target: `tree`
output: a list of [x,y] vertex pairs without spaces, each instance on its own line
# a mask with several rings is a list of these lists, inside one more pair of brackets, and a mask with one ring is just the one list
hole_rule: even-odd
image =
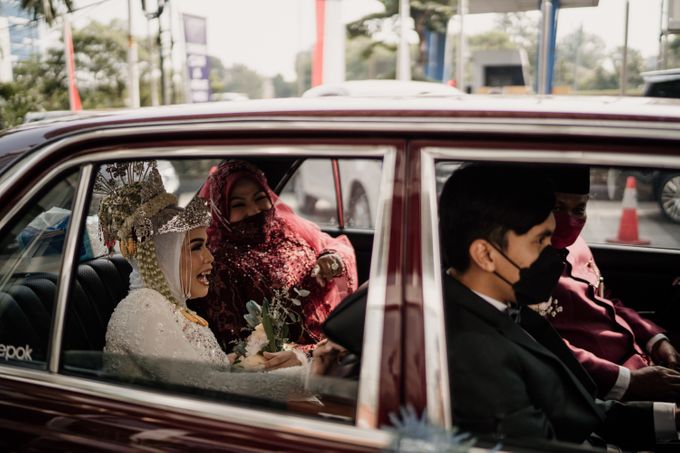
[[680,67],[680,35],[675,35],[672,41],[668,42],[667,46],[666,55],[666,68],[675,68]]
[[[606,75],[612,69],[601,66],[612,63],[607,61],[608,57],[604,40],[596,35],[584,32],[581,27],[561,39],[556,47],[556,60],[553,80],[555,86],[564,85],[570,86],[572,90],[589,89],[599,89],[594,87],[596,79],[609,87],[608,77]],[[599,67],[598,78],[594,78]]]
[[[427,46],[425,35],[427,30],[440,33],[446,32],[448,22],[456,10],[457,0],[410,0],[410,15],[414,22],[414,27],[419,39],[419,49],[414,70],[416,78],[421,78],[424,73],[425,57],[427,53]],[[395,33],[398,25],[399,9],[399,0],[380,0],[385,7],[385,11],[368,15],[347,25],[348,34],[351,39],[361,36],[374,38],[377,31],[387,27],[392,29]]]
[[[77,82],[83,105],[87,109],[124,107],[126,100],[126,29],[122,21],[114,20],[108,25],[92,22],[82,29],[73,31],[74,54]],[[47,51],[44,57],[35,57],[29,60],[20,62],[14,67],[15,80],[11,83],[5,84],[0,87],[4,95],[0,108],[1,119],[3,128],[20,124],[27,112],[45,110],[63,110],[69,108],[67,78],[63,44]]]
[[222,62],[215,57],[209,57],[211,65],[210,79],[212,88],[214,93],[227,92],[245,93],[251,99],[262,97],[265,79],[262,75],[242,64],[237,63],[226,69]]
[[60,6],[62,6],[69,12],[73,12],[73,0],[20,0],[20,7],[32,14],[34,19],[44,19],[48,24],[52,24],[60,11]]
[[396,68],[396,54],[394,46],[390,46],[366,37],[359,37],[354,38],[348,42],[345,50],[346,70],[346,80],[377,79],[394,79]]
[[500,16],[497,21],[497,28],[506,32],[510,38],[510,41],[518,48],[524,49],[527,54],[528,64],[528,72],[530,77],[536,73],[537,62],[538,40],[539,20],[533,18],[526,13],[520,12],[515,13],[506,13]]
[[297,95],[297,84],[295,81],[291,82],[286,81],[281,74],[278,74],[272,78],[272,83],[274,91],[274,97],[278,98],[289,97],[293,97]]

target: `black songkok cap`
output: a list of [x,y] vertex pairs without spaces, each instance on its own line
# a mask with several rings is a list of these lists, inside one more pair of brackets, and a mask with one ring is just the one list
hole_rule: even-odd
[[563,167],[554,167],[548,169],[547,174],[553,184],[555,192],[587,195],[590,191],[590,170],[588,166],[573,167],[565,166]]

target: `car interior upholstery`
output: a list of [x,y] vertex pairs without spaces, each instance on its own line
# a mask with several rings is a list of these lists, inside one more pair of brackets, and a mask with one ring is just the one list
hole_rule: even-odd
[[[91,350],[102,351],[104,344],[107,325],[113,311],[118,302],[127,295],[131,270],[129,263],[121,256],[96,258],[79,264],[66,314],[63,343],[63,350]],[[4,292],[0,292],[0,343],[22,346],[27,345],[33,350],[32,359],[42,361],[46,359],[51,320],[58,282],[58,275],[49,273],[36,273],[22,276]]]

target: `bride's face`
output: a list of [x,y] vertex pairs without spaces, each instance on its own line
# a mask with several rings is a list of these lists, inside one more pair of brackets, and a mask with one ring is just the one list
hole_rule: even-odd
[[205,227],[201,227],[189,231],[185,237],[180,258],[180,273],[183,292],[189,295],[189,298],[197,298],[207,296],[209,285],[209,276],[212,269],[213,256],[207,247],[207,233]]
[[261,186],[255,181],[249,178],[242,178],[235,183],[229,195],[229,222],[235,223],[246,218],[257,214],[263,211],[270,209],[272,205],[267,194]]

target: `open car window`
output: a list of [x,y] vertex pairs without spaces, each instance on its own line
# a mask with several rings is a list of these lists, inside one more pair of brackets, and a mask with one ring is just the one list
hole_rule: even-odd
[[[78,171],[73,171],[62,175],[44,188],[6,225],[0,235],[0,311],[0,362],[7,364],[44,368],[47,358],[47,351],[63,253],[65,241],[70,224],[71,211],[78,183]],[[85,260],[92,258],[90,243],[85,237],[80,259]]]
[[[98,190],[93,190],[83,226],[83,236],[88,238],[88,258],[80,261],[75,272],[67,304],[63,338],[60,371],[65,374],[164,393],[188,395],[209,401],[219,401],[246,407],[308,415],[354,425],[359,384],[360,357],[356,356],[342,357],[324,374],[309,373],[310,364],[270,373],[243,367],[244,357],[231,366],[215,366],[178,354],[139,354],[132,350],[128,353],[111,347],[107,331],[113,315],[132,290],[144,285],[137,265],[124,258],[118,243],[110,254],[104,243],[98,216],[103,196]],[[298,161],[294,152],[300,153],[306,149],[291,147],[291,158],[255,156],[239,153],[237,148],[223,158],[201,158],[158,160],[158,168],[166,190],[176,196],[179,206],[185,206],[196,198],[209,175],[215,174],[221,162],[228,159],[242,159],[264,170],[272,190],[287,176],[286,165]],[[370,241],[355,242],[353,236],[346,240],[354,249],[358,273],[367,277],[371,258],[372,232],[368,231]],[[379,156],[380,148],[356,146],[343,149],[358,154],[367,150],[371,152],[366,160],[378,172],[373,175],[380,183],[382,162]],[[158,324],[165,323],[160,330],[165,335],[153,340],[158,344],[173,343],[174,327],[165,320],[154,319],[142,330],[155,330]],[[280,194],[280,201],[295,211],[299,210],[294,192],[284,189]],[[314,193],[335,193],[333,178],[317,182],[330,187],[313,186]],[[295,303],[305,303],[304,294],[315,291],[314,287],[289,288],[290,295],[297,290]],[[95,165],[95,174],[105,175],[109,164],[127,164],[121,161],[108,161]],[[231,353],[239,345],[217,341],[225,353]],[[299,350],[311,360],[312,343]],[[262,307],[273,299],[252,300]],[[239,285],[239,280],[229,280],[224,285]],[[353,165],[360,165],[363,158],[355,157]],[[305,278],[306,284],[312,284],[313,278]],[[285,261],[280,266],[290,266],[292,262]],[[294,303],[292,295],[285,303]],[[189,301],[189,309],[198,309]],[[377,186],[371,191],[378,197]],[[355,286],[359,283],[354,279],[351,284]],[[319,255],[329,252],[321,249]],[[330,158],[318,157],[328,162]],[[137,339],[129,339],[133,345]]]

